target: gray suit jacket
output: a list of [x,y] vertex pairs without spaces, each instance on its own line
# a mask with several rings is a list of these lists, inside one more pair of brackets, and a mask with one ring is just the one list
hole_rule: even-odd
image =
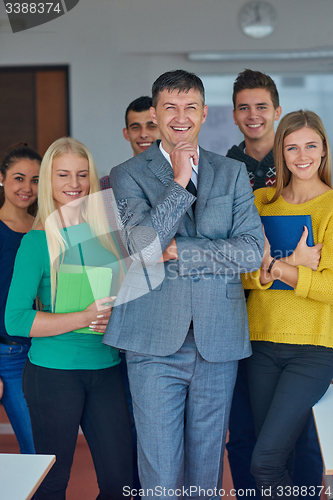
[[[174,181],[172,168],[162,155],[156,142],[147,151],[112,169],[110,176],[121,219],[125,229],[127,245],[130,253],[140,255],[146,267],[145,273],[149,286],[148,292],[134,300],[125,301],[114,308],[103,340],[106,344],[138,353],[165,356],[175,353],[184,343],[192,317],[196,344],[200,353],[206,361],[217,362],[239,359],[251,355],[245,299],[240,274],[258,269],[261,263],[264,243],[262,227],[258,213],[253,203],[254,198],[245,166],[237,161],[200,149],[197,200],[194,214],[191,205],[196,198]],[[156,263],[160,255],[156,251],[156,234],[163,252],[175,236],[179,259],[160,264]],[[119,291],[125,296],[138,285],[142,277],[138,275],[138,283],[133,280],[137,263],[133,263],[133,277]],[[154,285],[151,270],[162,267],[165,274],[163,281]]]

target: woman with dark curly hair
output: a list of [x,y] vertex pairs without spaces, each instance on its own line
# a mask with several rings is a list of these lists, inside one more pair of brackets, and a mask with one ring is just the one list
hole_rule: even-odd
[[10,337],[6,330],[4,320],[5,307],[13,271],[15,257],[23,237],[32,227],[36,210],[37,189],[41,158],[39,154],[24,143],[19,143],[12,146],[7,152],[0,166],[0,261],[1,277],[0,300],[0,397],[8,417],[19,443],[21,453],[34,453],[34,447],[29,414],[22,390],[22,374],[30,345],[30,339],[22,337],[19,330],[14,331],[14,337]]

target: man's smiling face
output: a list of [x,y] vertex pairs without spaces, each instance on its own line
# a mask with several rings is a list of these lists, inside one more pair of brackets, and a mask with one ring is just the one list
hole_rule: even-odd
[[176,89],[172,91],[165,89],[159,93],[156,108],[151,107],[151,116],[154,123],[158,125],[162,141],[163,148],[169,153],[173,150],[176,144],[181,141],[185,141],[197,146],[198,142],[198,135],[202,124],[205,120],[207,115],[207,106],[203,105],[200,92],[191,88],[188,92],[180,92]]
[[126,140],[130,142],[135,156],[149,148],[159,137],[159,131],[157,125],[152,122],[149,109],[141,112],[130,110],[127,115],[128,127],[123,129],[123,134]]
[[270,92],[264,88],[257,88],[255,89],[244,89],[237,93],[235,107],[233,114],[235,123],[243,134],[246,139],[251,140],[258,140],[270,135],[274,135],[274,122],[280,118],[281,112],[281,107],[279,106],[275,109],[272,101]]

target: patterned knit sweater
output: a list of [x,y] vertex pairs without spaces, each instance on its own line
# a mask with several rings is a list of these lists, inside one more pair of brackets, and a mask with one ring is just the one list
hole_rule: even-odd
[[273,151],[270,151],[260,162],[245,153],[245,140],[238,145],[240,146],[235,145],[227,152],[226,156],[245,163],[248,173],[251,185],[254,190],[264,187],[272,187],[275,181],[275,168],[274,164]]
[[295,290],[269,290],[270,284],[262,286],[259,279],[260,271],[242,276],[244,288],[252,289],[247,303],[250,333],[251,340],[261,340],[279,343],[319,345],[333,348],[333,190],[328,191],[321,195],[305,203],[299,204],[291,204],[285,201],[281,195],[273,204],[263,205],[262,198],[265,193],[270,200],[273,196],[276,188],[263,188],[255,191],[255,202],[260,215],[297,215],[310,214],[312,219],[313,232],[315,244],[319,242],[323,244],[320,263],[317,271],[313,271],[309,268],[302,266],[298,266],[299,271],[298,280]]

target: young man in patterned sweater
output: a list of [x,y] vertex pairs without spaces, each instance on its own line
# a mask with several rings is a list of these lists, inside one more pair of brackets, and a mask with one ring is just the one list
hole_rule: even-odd
[[270,77],[262,73],[250,70],[246,70],[239,74],[234,84],[233,101],[234,108],[233,113],[234,121],[244,136],[244,140],[239,145],[235,145],[228,151],[226,156],[233,158],[245,163],[247,168],[251,184],[254,190],[266,186],[272,186],[275,181],[275,172],[273,154],[272,148],[273,148],[275,132],[274,127],[275,122],[279,120],[282,110],[279,104],[279,96],[274,82]]
[[[238,75],[233,88],[234,121],[244,136],[244,140],[239,145],[235,145],[228,151],[226,156],[245,163],[253,190],[267,186],[272,186],[275,181],[275,171],[273,153],[273,147],[275,134],[274,123],[280,119],[282,110],[279,104],[279,95],[274,81],[267,75],[260,72],[247,69]],[[228,456],[235,490],[239,500],[244,496],[243,490],[256,488],[255,481],[250,471],[251,458],[256,439],[247,383],[246,359],[239,360],[238,374],[234,392],[229,425],[229,440],[227,444]],[[294,469],[292,478],[296,486],[306,486],[308,492],[310,486],[321,486],[323,466],[316,432],[312,415],[296,443]],[[256,489],[256,497],[261,497],[260,492]],[[312,500],[306,495],[303,499]],[[317,488],[313,491],[321,491]]]

